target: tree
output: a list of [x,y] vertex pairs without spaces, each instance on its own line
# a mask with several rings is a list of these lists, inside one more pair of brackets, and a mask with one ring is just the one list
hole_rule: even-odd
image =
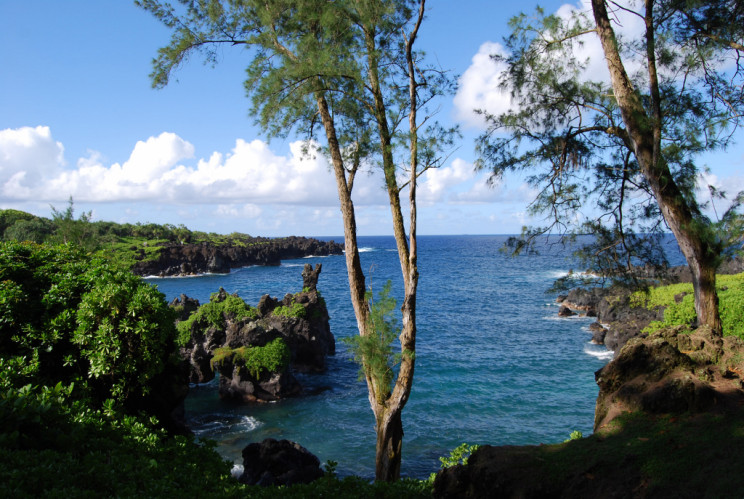
[[[180,0],[181,9],[156,0],[136,1],[174,31],[169,45],[159,50],[151,76],[155,87],[166,85],[172,72],[194,52],[201,52],[210,63],[217,61],[217,47],[225,44],[248,47],[250,60],[245,84],[257,121],[270,136],[287,136],[292,130],[306,137],[308,150],[318,148],[330,158],[337,188],[344,227],[345,253],[352,304],[360,336],[374,335],[365,280],[359,257],[352,191],[356,174],[367,165],[381,165],[392,214],[394,232],[404,285],[400,341],[401,359],[393,386],[386,385],[364,368],[369,401],[376,419],[376,479],[389,481],[399,478],[403,432],[401,414],[411,392],[415,364],[417,265],[416,222],[416,179],[423,171],[439,165],[441,148],[450,145],[454,132],[434,125],[424,128],[429,116],[419,120],[418,113],[452,86],[445,73],[428,68],[414,47],[424,17],[425,0],[338,0],[200,1]],[[407,234],[400,195],[408,187],[409,214]],[[361,359],[366,367],[372,359]]]
[[70,195],[67,208],[62,212],[51,206],[52,212],[52,220],[56,228],[53,240],[57,243],[70,244],[75,244],[90,251],[95,250],[98,242],[93,237],[91,221],[92,211],[81,213],[77,221],[74,217],[74,204],[73,199]]
[[[549,226],[526,230],[516,248],[527,246],[535,236],[557,228],[565,233],[595,233],[595,242],[584,249],[598,267],[608,269],[651,261],[665,263],[657,234],[666,226],[672,231],[692,272],[698,322],[722,333],[714,277],[726,239],[715,229],[731,226],[732,211],[727,212],[720,223],[710,222],[694,193],[701,169],[694,160],[703,152],[725,148],[742,119],[744,108],[742,53],[744,28],[744,8],[740,1],[687,0],[648,0],[623,4],[614,1],[591,0],[593,20],[579,12],[567,19],[538,12],[534,20],[522,15],[511,21],[513,32],[506,42],[511,55],[496,57],[507,64],[501,87],[510,93],[516,108],[500,115],[486,115],[490,128],[479,140],[480,163],[493,169],[494,179],[510,170],[538,170],[528,180],[541,189],[531,208],[534,213],[549,212]],[[610,84],[592,80],[586,75],[587,61],[579,59],[575,50],[592,32],[598,36],[609,70]],[[642,21],[642,33],[635,37],[617,37],[615,30],[619,14]],[[589,204],[590,213],[582,211]]]

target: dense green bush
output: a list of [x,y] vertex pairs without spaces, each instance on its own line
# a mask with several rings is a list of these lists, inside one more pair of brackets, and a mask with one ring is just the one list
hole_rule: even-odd
[[191,437],[171,437],[145,419],[113,412],[94,410],[80,401],[71,399],[72,387],[59,384],[53,387],[0,388],[0,497],[9,497],[237,497],[242,486],[229,475],[230,464],[221,459],[211,446],[196,445]]
[[[221,459],[211,444],[196,444],[192,437],[168,435],[149,414],[129,411],[128,401],[148,393],[154,379],[174,357],[176,332],[172,313],[159,292],[130,273],[70,245],[48,246],[31,243],[0,243],[0,497],[169,497],[370,497],[430,497],[431,484],[415,480],[373,484],[359,477],[336,478],[332,473],[309,485],[264,488],[243,486],[229,474],[232,464]],[[280,338],[262,348],[235,349],[230,354],[251,369],[276,369],[289,363],[289,349]],[[203,316],[216,320],[224,319],[225,314],[256,314],[240,300],[230,297],[224,300],[220,314],[207,310]]]
[[22,358],[27,366],[25,378],[16,379],[16,385],[28,383],[49,385],[74,383],[81,396],[90,397],[99,405],[109,398],[122,405],[147,394],[152,380],[161,373],[176,351],[174,317],[162,294],[139,278],[103,259],[90,257],[73,246],[47,246],[30,243],[0,242],[0,356],[8,362],[13,358]]
[[306,308],[300,303],[295,302],[288,306],[279,306],[275,308],[272,312],[273,315],[285,317],[290,318],[305,318],[307,314]]

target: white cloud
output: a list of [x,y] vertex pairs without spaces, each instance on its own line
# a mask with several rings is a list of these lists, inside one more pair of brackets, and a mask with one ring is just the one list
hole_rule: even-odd
[[434,169],[427,170],[419,181],[417,192],[418,199],[424,203],[432,203],[444,201],[446,194],[450,193],[454,187],[458,186],[474,178],[475,174],[473,164],[457,158],[452,161],[451,165]]
[[[47,215],[49,204],[60,206],[70,195],[83,210],[95,209],[96,218],[125,222],[148,221],[163,223],[186,223],[197,230],[242,231],[252,233],[339,234],[342,227],[335,182],[327,161],[321,154],[311,158],[304,154],[301,142],[290,143],[286,154],[277,154],[263,141],[237,139],[230,152],[216,151],[207,156],[199,156],[191,143],[172,133],[164,133],[137,142],[125,162],[107,162],[101,154],[92,150],[68,167],[63,156],[64,149],[47,127],[0,131],[0,205]],[[456,213],[468,205],[511,202],[502,185],[493,190],[486,187],[487,172],[476,172],[471,162],[456,158],[442,168],[429,170],[420,177],[418,191],[423,224],[432,232],[462,232],[461,222],[453,221]],[[353,196],[357,211],[357,225],[362,233],[383,234],[390,230],[390,211],[380,172],[372,168],[356,177]]]
[[49,127],[39,126],[34,128],[30,127],[0,130],[0,197],[31,197],[35,188],[48,177],[64,165],[64,148],[62,144],[53,140]]
[[253,219],[258,218],[263,212],[260,206],[253,204],[236,205],[234,204],[219,204],[212,214],[218,217],[244,218]]
[[485,119],[474,111],[483,110],[491,114],[500,114],[507,111],[511,105],[511,99],[509,95],[498,88],[502,72],[507,68],[504,63],[495,61],[491,55],[507,55],[501,44],[488,41],[482,44],[477,54],[473,56],[471,64],[460,78],[457,92],[453,100],[455,108],[455,118],[467,125],[481,128],[485,126]]
[[[704,172],[698,175],[697,184],[697,197],[699,201],[703,203],[712,201],[713,206],[709,206],[708,211],[712,211],[714,206],[716,211],[711,213],[714,216],[723,214],[731,205],[738,193],[744,191],[744,176],[738,175],[733,175],[725,177],[721,179],[716,175],[708,172]],[[715,188],[719,193],[723,193],[726,197],[723,199],[711,199],[711,194],[709,190],[709,186]]]
[[335,181],[329,171],[327,161],[321,156],[312,158],[304,157],[301,142],[291,143],[289,155],[284,156],[273,153],[265,142],[259,140],[247,141],[239,138],[230,154],[215,152],[207,159],[199,159],[193,167],[182,162],[194,158],[194,146],[173,133],[164,133],[136,143],[128,160],[122,164],[104,165],[100,155],[94,151],[78,161],[75,168],[65,169],[62,144],[54,141],[47,126],[0,131],[0,192],[3,200],[21,201],[34,198],[52,201],[65,200],[70,196],[81,202],[154,201],[193,204],[236,202],[258,203],[303,204],[326,206],[336,204]]
[[137,184],[143,184],[155,181],[165,174],[180,161],[194,157],[194,146],[172,133],[165,132],[156,137],[151,137],[145,141],[137,141],[128,161],[121,167],[122,178],[129,182]]

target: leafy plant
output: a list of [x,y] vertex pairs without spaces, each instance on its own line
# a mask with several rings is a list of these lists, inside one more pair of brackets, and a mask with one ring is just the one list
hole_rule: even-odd
[[470,456],[479,448],[479,444],[471,445],[464,443],[452,450],[449,456],[444,456],[439,458],[442,469],[460,464],[466,465]]
[[91,397],[97,405],[109,398],[123,405],[132,396],[136,398],[147,395],[151,383],[165,368],[175,350],[174,317],[162,294],[139,278],[103,259],[92,258],[76,247],[66,245],[50,246],[27,243],[8,242],[0,244],[0,356],[6,364],[22,358],[27,366],[13,381],[15,387],[32,380],[36,384],[49,385],[74,383],[80,396]]
[[368,329],[370,333],[364,336],[359,335],[343,338],[341,341],[348,345],[354,359],[360,366],[360,378],[367,376],[373,379],[378,388],[378,393],[382,400],[386,399],[390,393],[393,376],[393,369],[396,362],[392,344],[395,339],[400,333],[395,313],[397,306],[396,300],[391,296],[392,283],[389,279],[378,295],[377,301],[373,301],[371,291],[367,292],[366,296],[370,309]]
[[255,319],[258,315],[256,309],[247,304],[240,298],[236,296],[223,293],[212,293],[209,302],[199,307],[187,320],[179,322],[176,327],[178,331],[178,343],[183,346],[191,339],[192,329],[196,326],[198,328],[206,328],[213,326],[220,329],[225,327],[225,322],[227,318],[239,320],[246,319]]
[[564,441],[564,443],[569,442],[575,440],[579,440],[583,438],[583,435],[581,431],[575,430],[570,433],[570,434],[568,439]]
[[82,296],[77,312],[77,327],[74,332],[73,342],[79,346],[82,356],[88,360],[88,376],[109,387],[111,396],[122,403],[133,393],[148,394],[150,382],[164,370],[168,357],[162,353],[173,350],[173,343],[176,336],[174,325],[174,314],[167,306],[163,295],[154,288],[127,271],[117,270],[96,281],[92,289]]
[[307,316],[307,311],[305,307],[300,303],[295,302],[288,306],[279,306],[274,309],[272,313],[274,315],[291,318],[303,318]]
[[[664,321],[653,321],[643,332],[652,332],[666,326],[677,325],[690,325],[697,319],[694,307],[693,287],[688,283],[673,284],[673,285],[653,287],[645,291],[639,291],[631,295],[631,304],[637,307],[644,306],[650,309],[664,307]],[[744,339],[744,273],[735,275],[716,275],[716,283],[719,300],[719,310],[723,326],[724,335],[734,335]],[[685,294],[678,303],[675,297]]]
[[265,372],[281,372],[285,370],[291,359],[291,352],[285,341],[281,338],[277,338],[264,346],[242,347],[233,349],[228,347],[220,348],[215,349],[213,356],[209,363],[212,368],[226,362],[231,362],[238,367],[247,369],[250,374],[253,378],[257,379]]
[[[440,457],[439,460],[441,464],[440,469],[445,469],[460,464],[467,465],[469,457],[480,447],[478,444],[471,445],[466,443],[463,443],[451,451],[449,455]],[[428,483],[433,484],[436,477],[436,473],[433,473],[429,476]]]

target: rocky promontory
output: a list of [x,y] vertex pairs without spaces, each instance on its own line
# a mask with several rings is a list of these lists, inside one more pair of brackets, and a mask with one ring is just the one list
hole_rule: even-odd
[[326,356],[335,354],[335,339],[330,330],[328,313],[325,303],[316,286],[322,266],[317,264],[314,269],[306,263],[303,273],[303,290],[297,293],[285,295],[282,300],[264,295],[256,307],[249,306],[235,294],[231,295],[222,289],[212,295],[210,302],[200,306],[193,300],[181,295],[171,304],[182,314],[178,326],[180,333],[189,337],[188,341],[181,351],[190,367],[190,382],[203,383],[213,379],[218,371],[220,375],[220,397],[249,401],[270,401],[298,394],[302,388],[292,372],[323,372],[326,368]]
[[[610,287],[573,288],[565,295],[559,296],[556,301],[559,306],[558,316],[565,317],[580,314],[590,317],[596,317],[597,321],[589,326],[594,344],[604,345],[609,349],[617,353],[632,338],[641,335],[641,331],[653,321],[664,321],[664,307],[650,308],[635,306],[631,303],[632,290],[619,286]],[[656,284],[670,284],[692,282],[688,266],[679,266],[668,269],[665,273],[654,272],[649,268],[639,268],[640,277]],[[723,262],[716,273],[725,275],[744,272],[744,258],[730,258]],[[674,299],[682,300],[683,294]]]
[[339,255],[343,253],[343,246],[333,241],[321,241],[317,239],[291,236],[277,239],[258,237],[248,239],[232,240],[223,243],[209,242],[191,243],[167,242],[159,244],[161,248],[154,259],[146,259],[144,249],[140,252],[141,259],[134,264],[131,272],[143,276],[173,276],[194,275],[208,273],[229,273],[231,269],[254,265],[273,266],[279,265],[282,260],[315,256]]

